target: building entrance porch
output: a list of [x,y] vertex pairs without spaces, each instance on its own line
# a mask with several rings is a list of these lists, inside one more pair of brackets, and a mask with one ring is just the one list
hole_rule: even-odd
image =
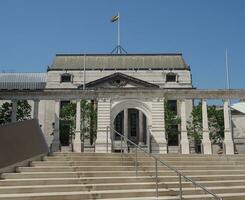
[[[125,109],[119,113],[117,115],[113,123],[114,127],[114,131],[115,130],[126,137],[133,142],[141,146],[142,147],[146,147],[148,146],[147,141],[147,119],[143,112],[137,109],[131,108],[127,109]],[[116,151],[121,150],[121,149],[120,143],[121,137],[115,133],[112,135],[113,145],[113,150]],[[127,144],[127,147],[129,151],[130,149],[130,144]]]

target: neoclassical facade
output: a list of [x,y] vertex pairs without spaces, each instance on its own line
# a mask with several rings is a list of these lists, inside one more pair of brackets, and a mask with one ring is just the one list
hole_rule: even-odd
[[[202,144],[204,154],[212,154],[213,150],[209,135],[207,109],[207,99],[222,99],[224,103],[225,135],[224,143],[226,154],[234,154],[234,146],[229,114],[228,103],[228,99],[232,98],[240,100],[245,98],[243,90],[239,91],[229,91],[223,90],[211,91],[197,90],[193,88],[191,76],[191,70],[180,53],[169,54],[60,54],[56,55],[52,63],[48,68],[47,73],[13,74],[1,74],[2,80],[0,84],[2,101],[10,100],[13,102],[12,123],[16,118],[16,102],[20,99],[28,99],[33,108],[33,117],[38,118],[49,145],[51,145],[53,151],[59,151],[62,144],[60,137],[60,127],[59,123],[60,109],[65,102],[71,101],[76,102],[76,125],[75,138],[71,141],[74,151],[81,152],[81,118],[80,114],[81,108],[80,102],[83,98],[88,101],[94,101],[97,108],[97,136],[93,146],[95,152],[115,152],[121,150],[120,139],[112,130],[116,130],[130,140],[154,153],[179,152],[183,154],[190,154],[190,141],[187,134],[187,124],[193,104],[193,99],[200,99],[202,102],[203,135]],[[178,128],[181,133],[179,138],[170,138],[165,133],[164,110],[164,102],[169,101],[171,108],[181,117],[181,124]],[[125,149],[130,151],[130,146]]]

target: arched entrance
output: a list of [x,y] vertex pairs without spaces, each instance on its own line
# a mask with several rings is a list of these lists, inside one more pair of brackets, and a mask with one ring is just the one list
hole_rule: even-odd
[[[112,106],[111,113],[111,126],[120,133],[142,147],[145,147],[149,151],[150,143],[150,134],[148,130],[151,125],[151,110],[149,105],[145,102],[135,99],[126,99],[119,102],[114,102]],[[112,144],[112,148],[114,151],[121,150],[120,143],[120,136],[116,136],[114,133],[111,133]],[[128,145],[129,150],[131,145]]]
[[[125,136],[127,136],[127,138],[135,143],[140,145],[143,146],[147,145],[147,119],[143,112],[137,109],[131,108],[129,109],[125,109],[119,113],[116,117],[114,121],[114,129],[118,132]],[[116,134],[115,133],[113,137],[114,139],[115,140],[120,140],[120,136]]]

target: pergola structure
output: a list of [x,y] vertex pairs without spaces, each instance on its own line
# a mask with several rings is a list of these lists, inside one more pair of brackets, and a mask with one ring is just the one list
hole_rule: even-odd
[[[202,142],[204,154],[212,154],[212,149],[209,134],[207,110],[207,99],[219,99],[223,100],[225,133],[224,138],[225,154],[234,154],[234,145],[232,136],[229,112],[229,100],[233,99],[240,100],[245,100],[245,90],[210,90],[188,89],[179,89],[149,88],[151,89],[143,88],[142,89],[136,88],[124,88],[92,90],[83,90],[79,88],[70,88],[66,89],[53,89],[31,90],[1,90],[0,100],[11,100],[13,104],[12,109],[12,114],[11,118],[12,122],[16,122],[17,104],[17,100],[34,100],[34,105],[33,118],[38,118],[38,104],[40,100],[53,100],[55,103],[55,123],[52,147],[54,151],[59,150],[59,124],[60,102],[63,100],[76,100],[77,104],[76,109],[76,130],[75,139],[73,143],[75,151],[81,151],[80,128],[80,100],[84,99],[97,101],[98,114],[97,123],[97,137],[95,145],[96,152],[106,152],[107,150],[106,145],[107,139],[111,145],[111,139],[106,137],[106,131],[107,127],[112,125],[112,120],[119,112],[128,108],[137,108],[145,114],[148,120],[148,124],[151,128],[151,135],[153,139],[151,143],[153,153],[167,153],[166,146],[166,141],[164,115],[164,100],[174,99],[180,101],[181,133],[181,154],[190,154],[189,141],[187,134],[186,121],[186,101],[191,100],[198,99],[202,100],[203,137]],[[113,104],[116,100],[118,103]],[[148,101],[150,104],[144,103]]]

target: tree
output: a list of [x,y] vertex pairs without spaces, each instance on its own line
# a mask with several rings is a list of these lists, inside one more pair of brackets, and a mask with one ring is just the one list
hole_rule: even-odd
[[26,120],[31,118],[31,107],[28,103],[27,100],[19,100],[17,103],[17,121],[21,121]]
[[11,111],[12,113],[11,109],[12,107],[11,103],[7,102],[5,102],[5,104],[4,102],[0,108],[0,124],[6,124],[11,122]]
[[[27,100],[20,100],[18,101],[17,102],[17,114],[16,119],[17,121],[21,121],[26,120],[31,118],[31,107],[28,103]],[[9,123],[11,122],[12,104],[13,103],[6,102],[5,103],[4,102],[0,108],[0,124],[4,124]]]
[[[92,143],[96,134],[97,113],[94,101],[89,102],[85,100],[81,100],[80,105],[81,103],[81,123],[80,121],[81,127],[81,137],[83,141],[86,138],[90,138],[90,142]],[[74,103],[70,102],[61,108],[60,116],[61,120],[61,126],[65,124],[70,126],[70,134],[74,135],[75,131],[76,113],[76,103]]]
[[165,101],[164,108],[165,106],[164,112],[165,110],[165,128],[166,134],[168,138],[168,143],[171,144],[171,141],[178,141],[178,135],[179,133],[178,126],[180,123],[181,122],[180,117],[178,117],[176,112],[172,109],[168,101]]
[[[209,106],[207,107],[208,119],[208,123],[210,135],[210,138],[213,143],[216,143],[221,144],[223,140],[224,136],[224,124],[223,109],[219,109],[218,110],[216,106]],[[201,101],[198,105],[194,106],[191,115],[191,120],[187,122],[188,124],[187,128],[188,132],[189,135],[194,138],[194,140],[200,143],[202,139],[202,106]]]

